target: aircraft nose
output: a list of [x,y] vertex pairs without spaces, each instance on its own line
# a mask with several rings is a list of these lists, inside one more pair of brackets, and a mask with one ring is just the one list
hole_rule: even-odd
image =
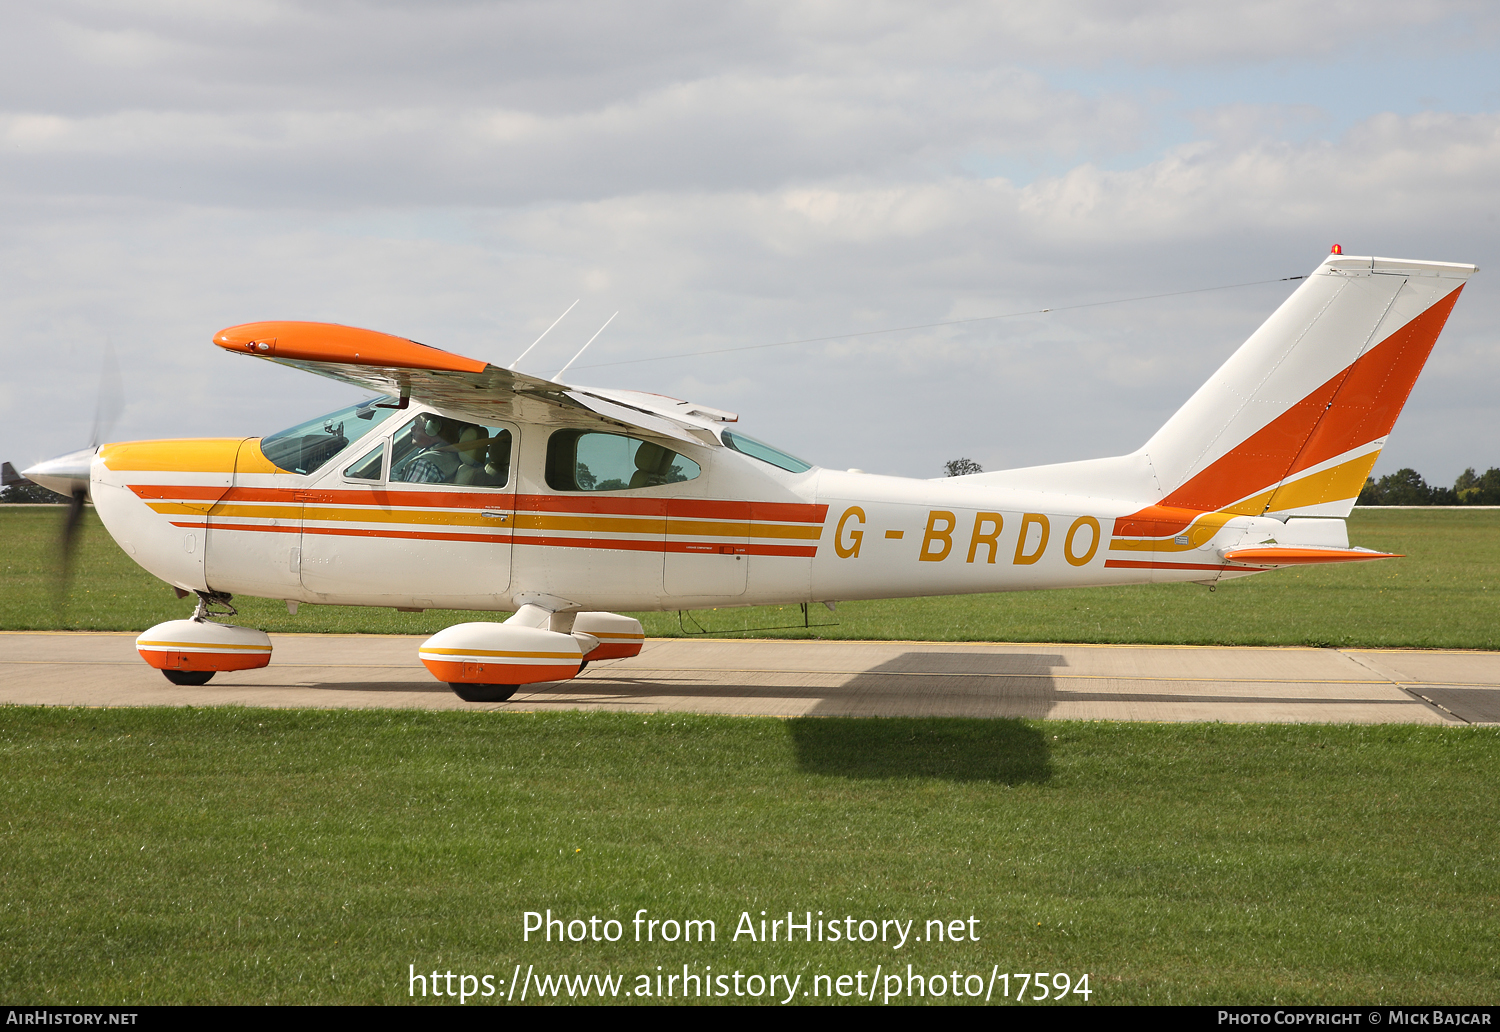
[[97,449],[90,447],[38,463],[22,471],[22,476],[48,489],[70,497],[78,492],[87,492],[89,488],[91,465]]

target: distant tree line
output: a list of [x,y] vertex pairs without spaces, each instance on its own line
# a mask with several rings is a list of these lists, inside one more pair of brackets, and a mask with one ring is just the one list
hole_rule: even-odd
[[70,501],[67,497],[49,490],[33,482],[27,480],[4,487],[0,494],[0,502],[11,503],[62,503]]
[[1412,468],[1404,468],[1377,480],[1368,477],[1357,501],[1358,505],[1400,505],[1423,506],[1476,505],[1500,505],[1500,468],[1491,468],[1479,476],[1472,467],[1467,469],[1456,479],[1453,487],[1429,486],[1423,477]]

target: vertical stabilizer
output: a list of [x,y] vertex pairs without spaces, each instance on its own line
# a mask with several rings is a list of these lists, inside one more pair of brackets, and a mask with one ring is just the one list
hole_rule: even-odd
[[1466,280],[1476,266],[1332,254],[1142,448],[1163,489],[1160,508],[1259,516],[1347,516],[1418,376]]

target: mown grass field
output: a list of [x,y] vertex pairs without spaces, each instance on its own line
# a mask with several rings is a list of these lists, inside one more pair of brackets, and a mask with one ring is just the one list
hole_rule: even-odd
[[[1500,849],[1500,728],[1177,725],[948,720],[748,719],[673,715],[0,708],[0,943],[0,995],[10,1003],[407,1002],[409,968],[510,978],[513,972],[627,975],[682,970],[794,975],[900,973],[1088,972],[1093,1003],[1492,1003],[1500,993]],[[730,938],[741,911],[917,921],[977,918],[978,942],[764,944]],[[619,918],[627,933],[621,943],[523,943],[522,912],[548,909],[566,918]],[[655,917],[714,919],[716,943],[636,944],[627,929],[638,907]]]
[[[813,627],[754,631],[756,635],[850,639],[1015,641],[1500,648],[1500,510],[1440,509],[1356,510],[1349,522],[1352,542],[1406,555],[1407,559],[1274,572],[1225,583],[1215,593],[1197,585],[1164,585],[841,603],[836,615],[812,606]],[[56,539],[61,510],[26,506],[1,507],[0,629],[143,630],[154,623],[187,615],[191,607],[127,558],[89,511],[71,588],[61,600],[56,593]],[[273,632],[430,633],[465,619],[495,619],[494,615],[438,611],[407,615],[387,609],[305,606],[293,617],[280,601],[237,599],[242,622]],[[698,625],[715,634],[802,623],[799,606],[717,610],[692,614]],[[650,636],[681,635],[676,613],[638,614]]]
[[[12,1003],[410,1002],[408,969],[491,976],[503,995],[516,963],[541,975],[625,975],[622,993],[656,970],[800,976],[888,973],[1088,972],[1093,1003],[1492,1003],[1500,989],[1500,728],[1172,725],[1029,721],[770,719],[595,713],[0,708],[0,996]],[[1496,647],[1500,512],[1357,511],[1350,524],[1357,543],[1409,554],[1404,561],[1266,575],[1219,588],[1170,586],[844,604],[823,637]],[[0,508],[4,550],[0,629],[141,629],[189,608],[127,559],[90,516],[70,593],[52,593],[56,510]],[[741,912],[916,921],[977,918],[978,943],[764,944],[730,939]],[[305,606],[293,617],[279,603],[239,600],[243,621],[273,631],[431,632],[466,615]],[[522,942],[522,912],[552,910],[557,916],[622,920],[627,934],[619,944]],[[629,919],[642,907],[653,917],[716,921],[717,943],[633,943]],[[792,608],[696,614],[710,628],[792,622]],[[650,634],[676,633],[676,614],[646,614]]]

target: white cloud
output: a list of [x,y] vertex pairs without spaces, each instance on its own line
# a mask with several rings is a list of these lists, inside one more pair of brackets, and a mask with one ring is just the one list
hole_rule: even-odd
[[[1500,117],[1493,111],[1366,112],[1349,131],[1330,137],[1322,107],[1263,103],[1253,92],[1197,111],[1188,142],[1172,143],[1155,102],[1136,88],[1109,89],[1111,63],[1204,66],[1493,45],[1493,19],[1476,5],[1081,3],[1046,5],[232,4],[60,5],[9,10],[0,31],[0,247],[1,457],[25,461],[76,448],[91,424],[98,352],[107,336],[122,353],[128,401],[119,434],[262,433],[339,403],[342,388],[213,349],[214,330],[254,318],[311,318],[367,325],[491,360],[509,361],[577,296],[584,300],[538,352],[535,370],[551,373],[617,308],[622,313],[580,365],[583,379],[670,392],[744,413],[747,429],[828,464],[929,476],[960,453],[993,467],[1127,450],[1140,442],[1292,289],[1284,284],[672,362],[620,365],[599,363],[1044,308],[1305,273],[1328,247],[1495,264]],[[1496,464],[1499,291],[1481,274],[1467,291],[1387,454],[1441,482],[1468,465]],[[1055,67],[1096,69],[1102,89],[1063,89],[1050,76]],[[1031,171],[985,179],[965,171],[975,154]]]

